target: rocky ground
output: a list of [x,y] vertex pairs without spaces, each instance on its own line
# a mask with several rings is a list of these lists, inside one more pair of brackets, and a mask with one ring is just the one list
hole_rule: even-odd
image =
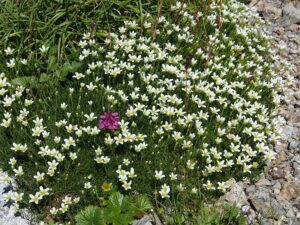
[[[29,224],[28,220],[25,219],[15,215],[15,211],[14,210],[7,207],[5,207],[6,202],[2,193],[6,191],[7,185],[3,184],[0,183],[0,225],[27,225]],[[5,172],[4,174],[1,170],[0,172],[0,178],[5,176]]]
[[[269,30],[275,38],[277,44],[285,46],[285,50],[281,55],[294,65],[293,74],[295,81],[293,87],[286,92],[289,102],[281,108],[281,114],[285,118],[286,122],[282,129],[282,139],[275,147],[277,154],[277,159],[267,166],[256,183],[240,182],[235,184],[231,191],[224,196],[223,200],[233,203],[237,203],[243,213],[248,216],[248,224],[275,225],[300,225],[300,0],[252,0],[249,6],[253,10],[257,11],[260,15],[270,22]],[[30,223],[27,220],[14,216],[14,212],[6,208],[2,207],[4,200],[2,195],[0,195],[0,224],[11,225],[25,225]],[[153,223],[150,215],[134,223],[137,225],[149,225]],[[5,187],[0,185],[0,193],[2,193]],[[0,170],[0,177],[4,175]]]
[[292,73],[295,79],[294,86],[285,92],[288,97],[288,101],[285,105],[281,107],[281,114],[285,119],[285,124],[282,128],[282,138],[280,142],[275,145],[275,149],[278,154],[276,160],[266,167],[259,180],[255,183],[250,183],[244,182],[236,183],[231,192],[225,195],[224,198],[227,202],[236,202],[243,213],[247,215],[249,224],[275,225],[300,225],[300,1],[296,0],[252,0],[249,6],[252,10],[256,11],[270,23],[268,28],[270,32],[275,38],[275,44],[284,46],[285,50],[281,55],[294,66]]

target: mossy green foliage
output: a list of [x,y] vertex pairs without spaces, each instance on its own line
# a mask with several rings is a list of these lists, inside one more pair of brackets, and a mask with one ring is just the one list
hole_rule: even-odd
[[246,216],[241,214],[236,206],[232,205],[225,204],[221,206],[201,206],[196,209],[184,208],[177,208],[176,211],[173,207],[173,212],[168,215],[165,219],[167,224],[174,225],[183,225],[187,224],[198,225],[247,225],[246,220],[247,222]]
[[[150,13],[152,15],[167,14],[170,9],[170,6],[177,1],[171,0],[76,0],[3,0],[0,3],[0,47],[11,45],[17,50],[20,57],[24,56],[25,52],[37,49],[43,44],[51,46],[53,54],[57,56],[57,63],[62,64],[71,54],[70,49],[76,46],[77,41],[81,38],[82,33],[86,32],[90,32],[94,34],[101,30],[113,30],[121,25],[124,20],[135,18],[142,21],[146,13]],[[198,0],[196,1],[190,1],[191,7],[202,9],[206,7],[210,1],[206,0]]]

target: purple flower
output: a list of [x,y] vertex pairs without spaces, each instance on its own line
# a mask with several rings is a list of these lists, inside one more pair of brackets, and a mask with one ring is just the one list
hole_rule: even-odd
[[117,112],[109,112],[102,114],[100,117],[99,125],[98,125],[100,129],[106,129],[111,131],[115,131],[115,130],[119,129],[120,124],[119,123],[119,116]]

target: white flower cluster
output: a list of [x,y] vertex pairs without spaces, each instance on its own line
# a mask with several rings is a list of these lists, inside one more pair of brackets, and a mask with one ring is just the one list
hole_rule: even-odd
[[[280,94],[281,88],[285,83],[285,77],[276,75],[284,73],[288,66],[287,62],[282,62],[283,67],[274,69],[272,64],[279,59],[275,52],[270,47],[270,38],[266,33],[260,32],[262,21],[237,3],[230,3],[221,10],[223,26],[237,24],[233,27],[225,28],[221,33],[217,19],[217,10],[213,11],[207,18],[214,30],[208,37],[208,41],[205,47],[196,49],[195,54],[187,61],[185,54],[179,46],[188,46],[196,41],[192,31],[196,23],[193,16],[186,11],[182,11],[182,16],[186,22],[186,27],[171,23],[161,16],[157,21],[146,21],[141,29],[134,21],[125,22],[123,27],[119,27],[119,33],[110,33],[105,41],[106,47],[98,44],[89,34],[80,43],[82,51],[79,59],[88,65],[86,72],[76,73],[74,79],[89,80],[89,85],[100,83],[97,88],[105,88],[108,93],[107,100],[118,109],[128,105],[125,114],[127,118],[127,122],[122,121],[121,131],[116,138],[106,137],[106,144],[113,145],[122,145],[128,142],[135,141],[135,134],[128,131],[140,126],[137,122],[141,116],[151,127],[151,134],[145,134],[145,138],[156,140],[160,143],[173,141],[175,148],[168,151],[184,150],[179,157],[188,170],[201,169],[203,174],[208,180],[202,185],[209,190],[217,190],[225,191],[230,187],[229,182],[221,181],[214,183],[210,182],[219,174],[229,173],[237,167],[241,169],[243,175],[249,173],[260,164],[274,159],[275,153],[268,144],[278,138],[277,127],[279,125],[276,108],[283,98]],[[148,151],[148,143],[144,142],[138,145],[134,145],[135,152]],[[168,196],[169,188],[165,183],[160,192],[163,198]],[[162,171],[155,171],[155,179],[162,180],[165,176]],[[118,169],[120,182],[126,177],[126,171]],[[157,30],[150,29],[149,24],[158,22]],[[249,17],[254,18],[259,23],[249,25]],[[178,3],[174,10],[186,7]],[[152,32],[157,33],[156,40],[151,39]],[[144,30],[145,34],[140,33],[140,29]],[[213,9],[217,9],[217,5],[213,5]],[[186,51],[192,50],[186,47]]]
[[51,208],[50,213],[55,216],[56,215],[60,212],[64,214],[65,213],[68,211],[71,206],[77,204],[80,200],[80,198],[79,197],[73,198],[69,196],[65,196],[63,199],[59,208],[53,207]]
[[[217,6],[212,4],[211,11],[207,17],[209,33],[205,44],[200,44],[199,38],[195,33],[197,22],[194,15],[188,12],[185,5],[179,3],[172,8],[180,19],[173,22],[162,16],[156,20],[149,15],[141,25],[134,21],[125,21],[116,33],[109,33],[104,41],[99,41],[90,34],[85,34],[79,44],[81,51],[79,58],[82,67],[73,75],[67,98],[63,98],[61,93],[56,93],[55,98],[44,100],[56,110],[54,115],[45,115],[45,110],[39,112],[35,108],[41,105],[41,100],[33,99],[23,87],[12,88],[4,74],[0,75],[0,86],[1,106],[3,114],[0,118],[1,126],[6,130],[20,130],[26,138],[16,140],[12,139],[11,148],[13,156],[9,162],[15,177],[23,177],[31,169],[24,167],[24,160],[18,160],[26,155],[32,160],[37,160],[36,170],[32,177],[37,184],[38,189],[27,196],[28,202],[38,204],[45,196],[52,195],[52,186],[68,169],[72,165],[92,164],[100,178],[113,177],[116,185],[121,183],[122,189],[144,191],[139,188],[157,189],[162,198],[169,198],[172,191],[188,191],[195,194],[201,189],[226,191],[230,186],[232,176],[241,176],[249,174],[261,164],[274,159],[275,153],[269,144],[278,138],[277,127],[280,123],[277,117],[277,107],[283,98],[280,93],[287,80],[281,76],[288,66],[283,60],[278,68],[274,68],[273,63],[278,61],[278,56],[271,48],[268,35],[261,31],[261,26],[249,23],[250,17],[260,24],[260,19],[234,1],[229,1],[219,11]],[[98,115],[109,111],[117,111],[120,117],[119,129],[113,132],[98,129]],[[67,212],[71,204],[77,200],[67,196],[62,202],[60,207],[50,209],[53,215]],[[82,185],[82,189],[98,188],[92,179]],[[11,193],[7,198],[16,198],[15,203],[21,201],[23,194]],[[92,153],[93,160],[87,162],[83,160]],[[46,54],[48,47],[43,47],[39,50]],[[9,55],[13,54],[13,50],[9,48],[5,50]],[[222,17],[222,24],[218,23],[218,16]],[[7,66],[12,68],[13,62],[9,62]]]

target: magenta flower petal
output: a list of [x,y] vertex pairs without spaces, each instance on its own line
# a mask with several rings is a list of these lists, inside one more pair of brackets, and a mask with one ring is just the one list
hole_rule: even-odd
[[100,129],[106,129],[112,131],[118,130],[120,126],[119,114],[116,112],[108,112],[101,115],[100,116],[100,120],[98,125]]

